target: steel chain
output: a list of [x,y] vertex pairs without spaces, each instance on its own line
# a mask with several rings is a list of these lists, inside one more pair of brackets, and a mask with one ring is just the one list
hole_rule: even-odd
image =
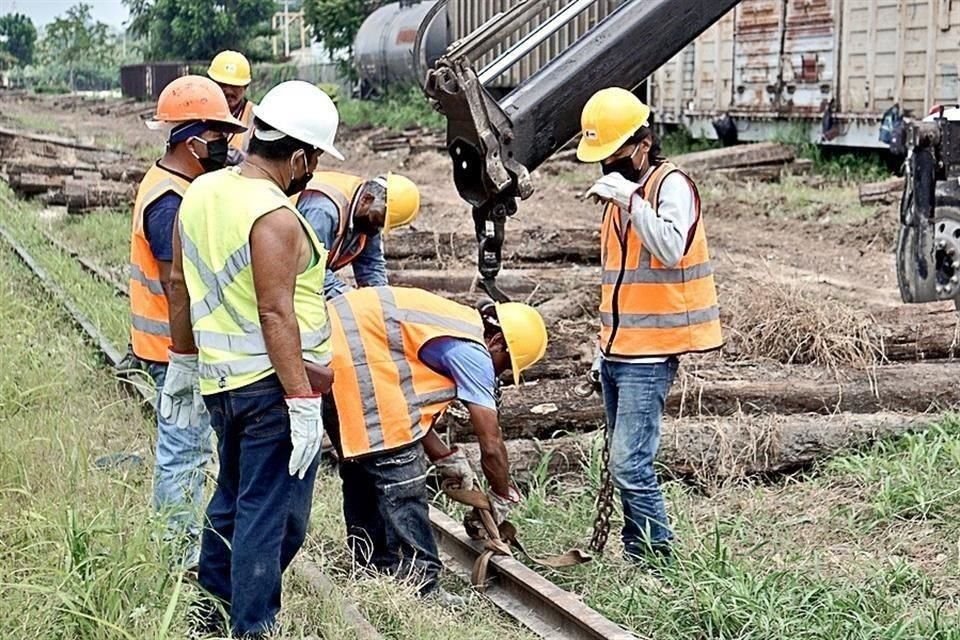
[[595,518],[592,536],[588,545],[588,550],[598,555],[602,553],[607,543],[611,526],[610,521],[614,507],[614,488],[609,466],[610,451],[609,430],[604,426],[601,479],[597,502],[597,514]]

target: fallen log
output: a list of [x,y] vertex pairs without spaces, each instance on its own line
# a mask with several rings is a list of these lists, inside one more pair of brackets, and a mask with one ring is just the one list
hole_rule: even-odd
[[122,182],[140,183],[145,175],[147,167],[140,165],[133,165],[122,164],[118,165],[103,165],[99,167],[100,173],[104,179],[113,181]]
[[[584,264],[598,264],[600,248],[599,229],[556,229],[535,228],[516,231],[510,235],[503,249],[504,262],[572,262]],[[476,260],[477,244],[475,235],[466,233],[405,230],[392,233],[384,242],[386,258],[393,260],[430,260],[442,264],[449,261]]]
[[2,164],[6,173],[10,176],[25,174],[60,175],[65,176],[73,175],[77,171],[94,171],[98,168],[93,164],[77,162],[66,163],[55,159],[39,158],[10,158],[4,160]]
[[761,165],[780,165],[792,162],[795,158],[795,152],[791,147],[778,143],[766,142],[768,143],[745,144],[680,155],[671,159],[675,164],[686,171],[697,172]]
[[19,195],[27,197],[62,189],[66,176],[53,174],[52,175],[28,173],[21,173],[9,175],[9,183],[12,189]]
[[861,205],[882,204],[893,204],[900,200],[905,184],[905,179],[900,177],[894,177],[883,181],[861,184],[859,187],[859,200]]
[[[906,416],[890,413],[873,414],[839,414],[828,416],[780,416],[751,419],[664,420],[657,462],[674,475],[691,477],[705,483],[723,479],[737,479],[745,476],[793,471],[842,452],[867,446],[877,441],[928,429],[936,423],[936,416]],[[523,479],[535,474],[554,474],[581,471],[589,464],[591,451],[600,452],[602,433],[595,432],[547,440],[509,439],[506,443],[512,475]],[[473,442],[459,445],[479,470],[479,446]]]
[[933,359],[951,359],[960,355],[960,317],[954,309],[932,308],[926,305],[909,305],[874,313],[882,342],[882,351],[885,358],[891,361],[909,361]]
[[[815,414],[827,415],[838,412],[870,413],[890,410],[924,412],[931,410],[946,410],[960,405],[960,386],[956,382],[960,373],[960,364],[921,364],[879,366],[872,372],[844,372],[837,377],[820,367],[796,365],[781,367],[737,367],[733,375],[730,368],[713,370],[713,376],[727,375],[729,379],[709,379],[711,369],[698,370],[697,377],[683,371],[673,386],[667,400],[667,412],[674,416],[727,416],[745,414]],[[604,420],[602,401],[596,394],[582,399],[573,390],[583,379],[577,377],[564,379],[544,379],[517,387],[513,386],[504,388],[500,422],[507,438],[549,438],[560,432],[583,432],[597,428]],[[443,418],[441,424],[462,438],[473,435],[468,422],[451,415]]]
[[52,192],[43,197],[44,203],[48,205],[66,206],[68,213],[79,213],[98,208],[125,207],[133,201],[134,193],[133,185],[108,181],[78,181],[67,177],[61,190]]
[[80,142],[74,139],[62,137],[16,130],[0,127],[0,138],[9,138],[26,140],[39,143],[48,144],[60,147],[106,154],[112,154],[124,157],[129,157],[128,153],[118,150],[105,148]]

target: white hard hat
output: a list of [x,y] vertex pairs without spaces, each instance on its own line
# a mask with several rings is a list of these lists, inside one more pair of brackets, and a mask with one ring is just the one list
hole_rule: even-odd
[[[258,105],[254,106],[253,111],[255,116],[281,133],[319,149],[341,160],[345,159],[333,144],[339,123],[339,115],[335,105],[329,96],[316,86],[304,81],[293,80],[280,83],[269,91]],[[271,141],[283,137],[268,131],[255,131],[254,136],[262,140]]]

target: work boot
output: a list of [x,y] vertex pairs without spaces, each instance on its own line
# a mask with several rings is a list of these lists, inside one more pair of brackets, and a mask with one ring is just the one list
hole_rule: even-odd
[[658,575],[662,569],[673,564],[672,546],[668,541],[645,543],[624,549],[624,559],[638,567]]

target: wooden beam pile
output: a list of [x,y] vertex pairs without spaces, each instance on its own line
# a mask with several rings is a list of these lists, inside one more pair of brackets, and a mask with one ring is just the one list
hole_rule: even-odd
[[446,151],[446,140],[442,132],[426,128],[411,128],[398,133],[386,130],[376,132],[368,138],[368,145],[374,152],[383,152],[403,149],[407,149],[412,153],[427,151]]
[[861,184],[859,187],[859,199],[861,205],[885,204],[884,205],[896,203],[900,201],[905,185],[905,180],[901,177],[895,177],[883,181]]

